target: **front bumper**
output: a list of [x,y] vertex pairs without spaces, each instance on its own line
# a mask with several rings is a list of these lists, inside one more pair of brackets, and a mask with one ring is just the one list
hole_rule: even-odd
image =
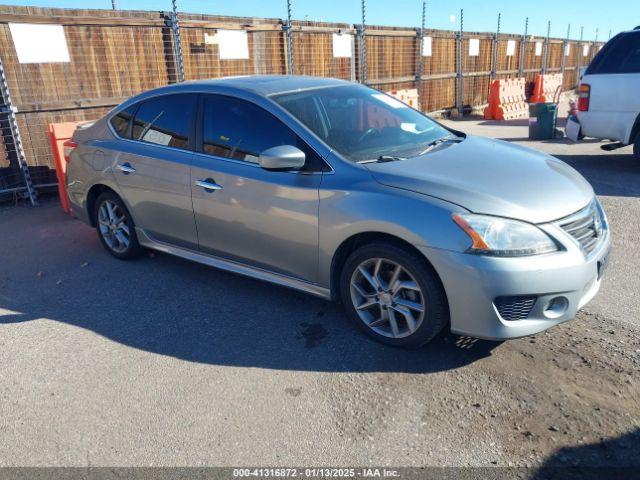
[[[567,243],[566,250],[539,256],[503,258],[470,254],[417,246],[430,261],[442,280],[449,302],[451,329],[453,333],[491,340],[501,340],[525,336],[537,333],[574,318],[578,310],[591,300],[599,290],[601,278],[599,274],[610,248],[610,237],[608,230],[597,247],[587,258],[577,244]],[[521,320],[504,320],[493,303],[497,296],[537,296],[529,316]],[[565,297],[567,308],[560,313],[548,310],[551,300],[557,297]],[[549,229],[557,228],[550,224]]]

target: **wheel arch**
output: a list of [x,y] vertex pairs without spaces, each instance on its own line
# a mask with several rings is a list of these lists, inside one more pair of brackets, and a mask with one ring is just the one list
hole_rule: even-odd
[[95,227],[95,220],[94,215],[95,207],[95,203],[98,198],[102,193],[107,192],[111,192],[120,197],[120,195],[112,188],[105,184],[101,183],[97,183],[92,186],[88,191],[86,197],[86,207],[87,215],[90,225]]
[[640,112],[637,116],[635,121],[630,132],[630,135],[628,139],[628,144],[632,144],[635,142],[636,138],[640,133]]
[[409,242],[397,236],[382,232],[372,231],[358,233],[351,236],[344,240],[338,247],[334,253],[331,263],[330,278],[330,290],[332,299],[338,299],[340,295],[339,288],[340,282],[340,278],[344,264],[349,255],[358,248],[371,243],[391,243],[415,254],[424,260],[424,265],[434,273],[441,287],[448,305],[448,299],[444,285],[440,276],[428,258],[417,248]]

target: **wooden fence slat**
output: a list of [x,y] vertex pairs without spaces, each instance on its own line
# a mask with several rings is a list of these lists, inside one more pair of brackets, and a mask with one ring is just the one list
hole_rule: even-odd
[[[46,183],[54,178],[52,157],[46,133],[48,123],[87,120],[99,117],[128,97],[143,91],[176,82],[178,70],[170,25],[165,12],[98,10],[0,6],[0,51],[23,138],[28,162],[35,170],[34,183]],[[180,13],[181,38],[185,78],[189,80],[237,75],[266,74],[287,74],[286,40],[282,20],[273,18],[228,17]],[[431,55],[423,57],[422,77],[418,80],[419,31],[415,28],[367,26],[367,83],[384,91],[419,88],[422,110],[430,112],[451,108],[456,102],[456,32],[425,29],[424,36],[431,37]],[[492,69],[500,79],[517,75],[521,52],[519,35],[501,35],[496,43],[487,32],[465,32],[462,46],[464,104],[474,106],[485,104]],[[354,40],[351,57],[333,58],[333,33],[356,35],[356,26],[345,23],[293,21],[291,29],[295,73],[357,80],[360,59],[358,42]],[[7,23],[63,24],[70,56],[69,63],[20,64]],[[570,41],[570,56],[565,56],[563,39],[549,39],[547,55],[549,71],[564,71],[564,86],[570,88],[577,82],[577,66],[586,66],[597,52],[595,43]],[[221,29],[247,31],[248,59],[221,60],[215,33]],[[541,69],[544,54],[535,56],[535,43],[545,39],[532,37],[527,39],[524,51],[524,75],[529,82]],[[479,39],[478,56],[469,56],[470,38]],[[5,143],[0,143],[0,167],[7,168]],[[506,56],[507,40],[514,40],[516,47],[513,56]],[[590,45],[589,56],[581,55],[584,44]],[[497,49],[495,66],[492,61],[494,44]]]

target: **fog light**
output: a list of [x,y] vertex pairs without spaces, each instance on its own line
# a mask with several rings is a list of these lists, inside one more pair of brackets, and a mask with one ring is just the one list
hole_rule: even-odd
[[559,317],[566,313],[569,306],[569,302],[566,297],[558,296],[560,297],[555,297],[549,301],[543,313],[547,318],[554,319]]

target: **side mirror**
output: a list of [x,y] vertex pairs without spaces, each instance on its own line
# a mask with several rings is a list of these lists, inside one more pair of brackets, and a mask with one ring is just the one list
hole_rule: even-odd
[[259,164],[263,169],[280,171],[293,170],[297,170],[303,168],[305,164],[305,153],[296,147],[289,145],[282,145],[267,149],[260,154],[259,160]]

